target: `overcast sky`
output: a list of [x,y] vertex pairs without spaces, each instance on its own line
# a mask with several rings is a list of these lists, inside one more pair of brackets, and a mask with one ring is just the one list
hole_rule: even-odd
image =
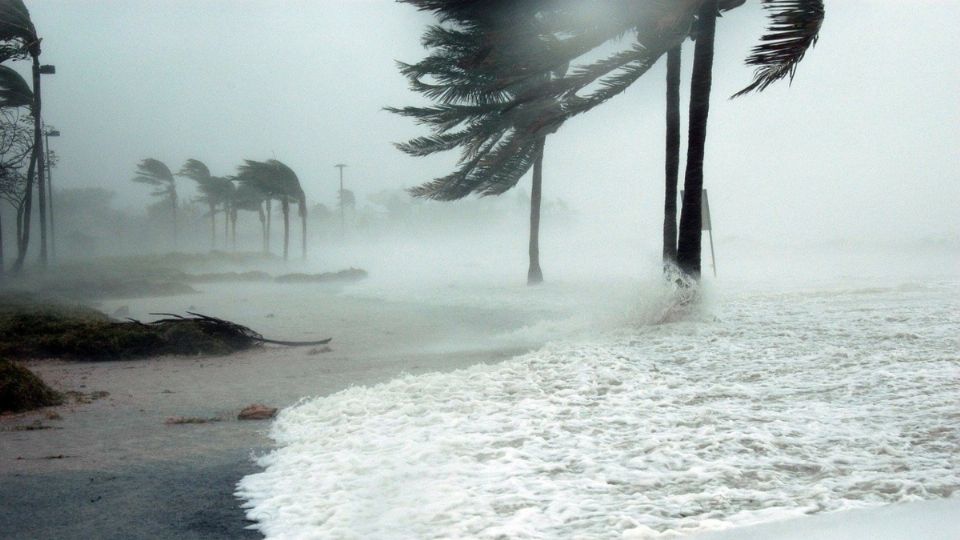
[[[148,156],[161,159],[175,170],[188,158],[201,159],[218,175],[231,174],[242,159],[280,159],[296,169],[310,201],[334,204],[337,180],[335,163],[347,162],[346,182],[363,204],[366,195],[385,189],[408,187],[450,171],[456,155],[411,159],[390,144],[425,132],[409,120],[381,111],[384,106],[422,103],[396,71],[394,60],[415,61],[425,55],[418,38],[431,17],[389,0],[287,1],[245,0],[26,0],[43,41],[43,62],[57,65],[57,74],[44,79],[44,117],[64,134],[52,144],[62,158],[54,180],[61,187],[102,186],[117,190],[119,206],[131,208],[147,200],[147,187],[130,183],[137,161]],[[741,63],[765,26],[757,0],[719,20],[714,82],[705,172],[718,234],[759,240],[955,236],[960,228],[960,54],[960,35],[946,29],[960,18],[960,0],[829,0],[820,42],[803,63],[792,86],[782,83],[764,93],[731,101],[727,97],[750,81],[751,71]],[[641,231],[657,243],[662,202],[664,69],[662,62],[625,94],[565,126],[546,143],[544,196],[561,198],[592,221]],[[684,69],[692,64],[692,43],[684,48]]]

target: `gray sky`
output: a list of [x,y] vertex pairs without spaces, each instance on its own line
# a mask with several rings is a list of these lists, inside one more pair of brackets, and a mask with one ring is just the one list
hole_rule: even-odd
[[[129,182],[139,159],[155,156],[175,170],[189,157],[206,161],[214,174],[231,174],[242,159],[281,159],[297,170],[309,199],[331,205],[335,199],[337,162],[348,162],[347,183],[360,197],[383,189],[407,187],[450,171],[456,155],[411,159],[389,144],[425,132],[409,120],[382,112],[382,106],[422,103],[397,72],[393,60],[415,61],[425,55],[418,38],[431,17],[389,0],[317,1],[215,0],[27,0],[38,31],[44,37],[43,62],[57,65],[57,75],[44,78],[44,118],[64,133],[53,146],[62,159],[54,179],[62,187],[101,185],[119,191],[119,205],[130,208],[148,199],[146,187]],[[749,81],[751,72],[741,63],[765,25],[756,0],[720,20],[705,174],[718,235],[769,241],[850,238],[956,236],[960,226],[960,99],[960,35],[944,30],[947,22],[960,20],[960,0],[829,0],[820,42],[803,63],[792,86],[782,83],[765,93],[732,101],[726,98]],[[569,123],[547,142],[544,188],[546,197],[561,197],[590,221],[659,241],[662,199],[664,66],[659,65],[629,91],[601,108]],[[692,44],[684,48],[684,68],[692,64]]]

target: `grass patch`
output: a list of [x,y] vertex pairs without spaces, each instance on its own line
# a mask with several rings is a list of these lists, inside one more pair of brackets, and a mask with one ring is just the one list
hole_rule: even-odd
[[0,412],[20,412],[63,403],[63,396],[51,388],[32,372],[20,364],[4,359],[0,359]]

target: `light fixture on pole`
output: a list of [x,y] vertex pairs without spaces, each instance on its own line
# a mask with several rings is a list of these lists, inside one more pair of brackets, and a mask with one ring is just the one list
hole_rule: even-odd
[[339,203],[341,219],[341,234],[345,235],[344,201],[343,174],[343,169],[348,165],[341,163],[334,166],[339,169],[339,173],[340,187],[338,194],[339,194]]
[[47,197],[49,210],[50,244],[51,257],[56,258],[55,242],[54,207],[53,200],[52,177],[52,165],[49,140],[50,137],[58,137],[61,135],[59,130],[53,129],[47,129],[44,134],[45,135],[47,179],[48,190]]

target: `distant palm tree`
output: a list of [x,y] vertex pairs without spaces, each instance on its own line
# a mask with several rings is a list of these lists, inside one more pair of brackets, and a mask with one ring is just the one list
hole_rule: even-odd
[[216,248],[216,225],[215,218],[218,206],[222,207],[224,215],[225,227],[224,246],[227,245],[229,233],[229,221],[231,200],[235,189],[234,185],[229,179],[212,176],[207,166],[201,161],[194,159],[188,159],[177,175],[189,178],[197,182],[200,195],[198,201],[207,204],[210,212],[211,224],[211,249]]
[[291,200],[297,201],[302,224],[302,247],[303,257],[306,258],[307,209],[305,196],[297,176],[288,166],[277,160],[273,159],[264,162],[248,160],[238,168],[237,180],[242,184],[249,184],[263,193],[267,196],[268,214],[268,228],[269,224],[270,200],[275,199],[280,200],[284,224],[284,236],[283,253],[284,259],[288,260],[289,236],[289,204]]
[[263,204],[267,199],[266,194],[257,187],[254,183],[248,182],[241,182],[235,176],[231,179],[237,182],[233,195],[230,210],[230,219],[232,227],[232,239],[233,247],[236,248],[236,224],[238,213],[240,210],[257,212],[261,224],[263,251],[268,252],[268,244],[267,239],[268,233],[266,225],[266,219]]
[[161,161],[151,158],[143,159],[138,165],[137,174],[132,181],[152,185],[155,189],[153,196],[166,198],[170,202],[173,230],[173,244],[175,250],[178,243],[177,209],[178,204],[175,178],[168,167]]
[[44,179],[44,171],[42,145],[40,73],[39,57],[41,53],[40,40],[30,16],[29,11],[21,0],[0,0],[0,62],[12,59],[31,57],[33,62],[33,100],[31,106],[31,111],[34,121],[34,146],[27,178],[26,197],[24,203],[24,222],[23,235],[18,241],[18,255],[13,267],[14,272],[19,272],[22,268],[29,243],[33,185],[36,176],[40,214],[41,242],[41,265],[46,266],[47,260],[46,215],[46,189]]

